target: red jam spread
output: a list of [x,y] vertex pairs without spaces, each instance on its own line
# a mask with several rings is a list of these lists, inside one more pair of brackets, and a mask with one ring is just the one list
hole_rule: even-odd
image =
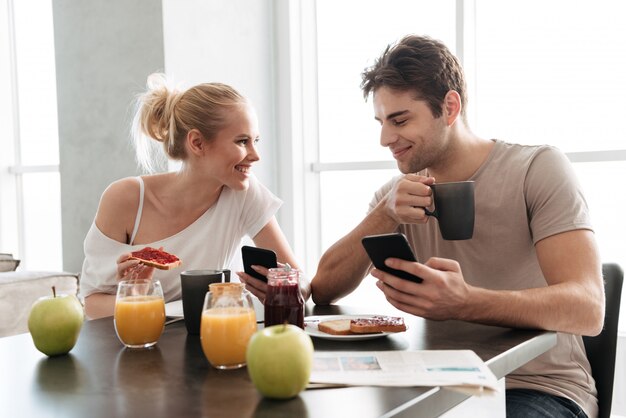
[[144,260],[154,262],[160,264],[170,264],[179,261],[179,258],[174,255],[161,250],[149,247],[144,248],[144,249],[137,251],[131,253],[131,256]]

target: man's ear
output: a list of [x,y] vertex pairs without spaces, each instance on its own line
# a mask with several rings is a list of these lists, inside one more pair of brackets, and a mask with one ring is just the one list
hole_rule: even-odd
[[196,129],[191,129],[187,134],[186,141],[188,149],[192,154],[200,156],[203,155],[207,145],[205,140],[201,133]]
[[448,126],[451,126],[461,114],[463,104],[462,104],[460,94],[454,90],[450,90],[444,98],[444,114]]

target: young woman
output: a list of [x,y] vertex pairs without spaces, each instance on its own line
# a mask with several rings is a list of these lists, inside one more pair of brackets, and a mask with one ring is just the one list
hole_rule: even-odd
[[[80,291],[85,300],[86,315],[91,318],[113,315],[117,282],[129,277],[158,279],[162,285],[166,302],[181,298],[179,270],[156,270],[129,259],[130,253],[148,246],[163,249],[178,256],[182,260],[184,269],[227,269],[244,236],[249,235],[257,246],[274,250],[279,261],[298,267],[291,249],[275,218],[275,214],[282,202],[260,183],[251,172],[253,164],[260,160],[256,147],[259,137],[257,116],[249,101],[231,87],[220,83],[201,84],[179,93],[168,88],[163,74],[153,74],[148,79],[148,90],[139,97],[133,132],[139,159],[147,169],[151,166],[150,148],[160,142],[168,157],[182,162],[178,171],[121,179],[111,184],[103,193],[95,219],[85,239],[85,258],[81,278]],[[264,283],[242,272],[237,272],[240,278],[251,292],[263,300],[265,292]],[[308,282],[302,282],[303,294],[309,296]],[[258,268],[260,274],[267,274],[266,268]]]

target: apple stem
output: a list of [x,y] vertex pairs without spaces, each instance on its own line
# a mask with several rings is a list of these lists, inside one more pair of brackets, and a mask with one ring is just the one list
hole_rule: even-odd
[[55,286],[52,286],[53,297],[56,298],[56,290]]

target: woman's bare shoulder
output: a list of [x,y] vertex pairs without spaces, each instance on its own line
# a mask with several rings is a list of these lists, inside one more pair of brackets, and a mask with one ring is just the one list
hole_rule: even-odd
[[129,203],[135,203],[135,207],[138,203],[139,199],[139,191],[140,189],[139,182],[136,177],[128,177],[116,181],[112,183],[106,188],[101,197],[100,206],[111,207],[117,210],[127,207]]
[[139,193],[140,187],[137,178],[133,177],[128,177],[116,181],[112,183],[106,188],[101,197],[96,218],[96,224],[103,233],[111,238],[125,243],[127,232],[133,228],[139,203]]

